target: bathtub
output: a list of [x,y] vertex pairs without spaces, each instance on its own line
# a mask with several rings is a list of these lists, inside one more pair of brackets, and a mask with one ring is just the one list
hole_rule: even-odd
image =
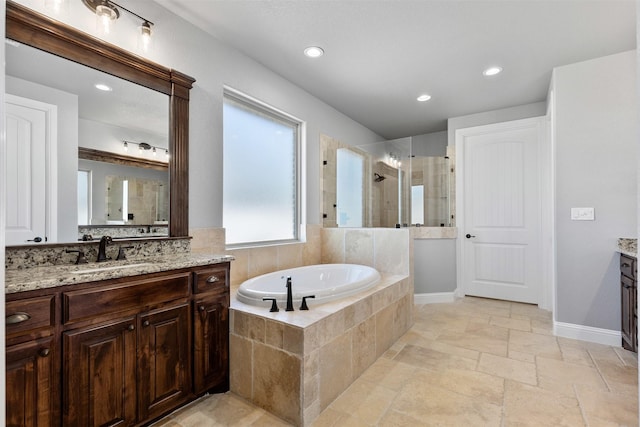
[[304,296],[315,295],[315,299],[306,299],[309,304],[319,304],[359,293],[376,285],[381,277],[378,271],[371,267],[353,264],[321,264],[288,269],[266,274],[247,280],[241,284],[237,292],[236,297],[240,302],[251,305],[269,307],[272,302],[263,300],[263,298],[275,298],[282,310],[287,299],[286,278],[291,276],[293,301],[299,304]]

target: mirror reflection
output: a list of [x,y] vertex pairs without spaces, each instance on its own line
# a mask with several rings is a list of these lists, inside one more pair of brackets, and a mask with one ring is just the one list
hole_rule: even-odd
[[[7,245],[30,243],[25,235],[43,236],[48,243],[75,241],[87,232],[87,227],[122,226],[125,230],[110,230],[122,236],[144,229],[154,228],[158,233],[168,234],[168,152],[169,100],[167,95],[19,43],[8,41],[6,47],[7,128],[9,156],[14,155],[17,164],[14,182],[8,181]],[[114,211],[109,211],[110,185],[107,177],[111,177],[111,183],[127,181],[131,200],[127,200],[126,215],[113,219]],[[23,208],[45,211],[37,230],[26,230],[20,219],[26,216]],[[119,164],[100,158],[78,159],[78,149],[87,149],[102,153],[106,159],[109,152],[120,159]],[[20,149],[27,139],[33,148],[29,153]],[[30,199],[42,199],[34,204],[20,194],[28,194]],[[127,159],[142,159],[146,161],[129,163]],[[123,141],[130,141],[127,152]],[[32,183],[30,188],[23,188],[27,182]],[[31,133],[25,129],[37,129]]]
[[321,183],[323,227],[368,227],[453,226],[451,207],[451,194],[453,171],[449,156],[423,156],[415,154],[410,137],[357,146],[350,146],[333,138],[321,135]]

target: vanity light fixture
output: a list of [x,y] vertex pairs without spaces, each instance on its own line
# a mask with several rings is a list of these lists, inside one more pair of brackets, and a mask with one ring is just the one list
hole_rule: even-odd
[[483,75],[488,77],[497,75],[498,74],[502,72],[502,67],[497,66],[493,66],[488,68],[483,71]]
[[304,52],[305,55],[310,58],[316,58],[320,57],[324,54],[324,50],[320,47],[316,46],[310,46],[305,49]]
[[120,9],[142,21],[140,28],[139,43],[141,49],[146,52],[150,49],[152,32],[151,28],[154,24],[149,20],[114,2],[109,0],[82,0],[83,4],[96,14],[96,25],[98,33],[104,35],[108,35],[113,31],[116,21],[120,16]]
[[427,94],[423,94],[417,97],[417,101],[421,102],[425,102],[431,99],[431,96]]

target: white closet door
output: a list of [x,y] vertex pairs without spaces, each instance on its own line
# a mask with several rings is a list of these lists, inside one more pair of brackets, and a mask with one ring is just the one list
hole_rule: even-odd
[[541,119],[528,119],[459,130],[457,136],[463,159],[463,217],[460,232],[462,256],[463,286],[466,295],[470,295],[536,304],[540,302],[542,270],[540,248],[541,224],[539,148],[541,133]]

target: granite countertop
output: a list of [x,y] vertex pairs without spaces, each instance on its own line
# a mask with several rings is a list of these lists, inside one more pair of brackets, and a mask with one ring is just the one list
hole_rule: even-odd
[[99,281],[118,278],[178,269],[232,261],[235,257],[228,255],[198,255],[188,253],[184,254],[174,254],[165,256],[147,257],[122,261],[110,261],[99,263],[91,263],[79,265],[69,265],[36,267],[5,271],[5,294],[41,289],[73,284]]
[[637,257],[637,238],[618,238],[618,252],[633,257]]

